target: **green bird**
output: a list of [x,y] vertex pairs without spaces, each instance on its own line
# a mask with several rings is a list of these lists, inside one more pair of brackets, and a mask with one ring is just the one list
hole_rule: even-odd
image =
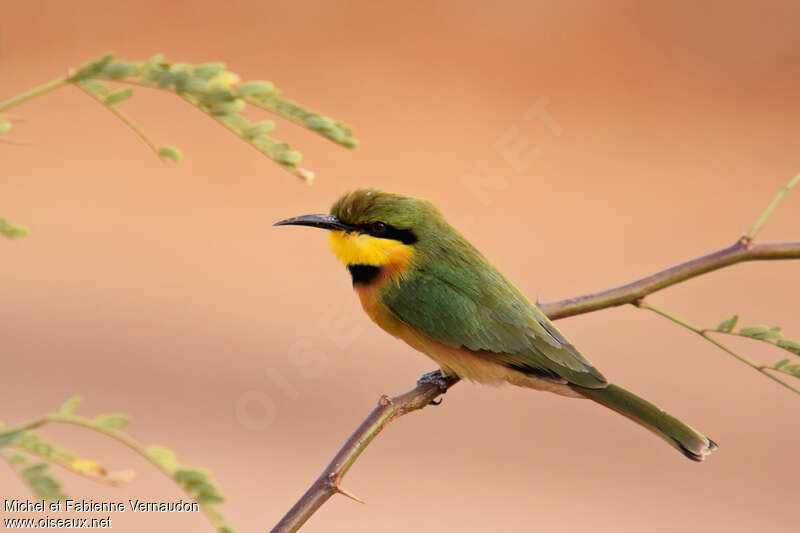
[[483,384],[496,385],[507,383],[576,398],[587,398],[616,411],[655,433],[690,459],[700,461],[718,447],[714,441],[642,398],[608,381],[566,338],[537,306],[533,304],[461,234],[448,224],[438,209],[429,201],[373,189],[362,189],[344,195],[333,204],[329,214],[305,215],[284,220],[274,224],[310,226],[329,230],[329,243],[334,254],[345,264],[351,275],[353,286],[367,315],[383,329],[434,360],[444,376],[455,376]]

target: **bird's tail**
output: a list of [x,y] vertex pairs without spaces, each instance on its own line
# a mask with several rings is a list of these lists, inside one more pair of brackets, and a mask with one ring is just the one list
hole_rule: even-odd
[[574,385],[570,385],[574,390],[583,396],[614,410],[636,422],[661,437],[687,457],[695,461],[701,461],[718,447],[715,442],[681,421],[640,397],[614,384],[610,384],[606,387],[601,389],[592,389]]

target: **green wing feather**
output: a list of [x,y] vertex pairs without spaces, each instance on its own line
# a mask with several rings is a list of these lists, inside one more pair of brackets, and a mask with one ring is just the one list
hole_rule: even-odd
[[411,268],[406,277],[397,283],[388,283],[381,294],[383,302],[399,319],[432,338],[449,346],[483,352],[490,352],[493,358],[511,367],[535,374],[558,375],[571,383],[590,388],[604,388],[607,382],[600,372],[560,333],[546,316],[532,304],[493,266],[467,241],[460,237],[459,243],[446,243],[440,250],[426,250],[429,259],[432,255],[437,258]]

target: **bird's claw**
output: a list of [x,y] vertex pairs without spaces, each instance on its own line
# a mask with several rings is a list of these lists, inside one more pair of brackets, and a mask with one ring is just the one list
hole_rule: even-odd
[[441,371],[438,369],[424,374],[417,380],[417,385],[427,384],[428,383],[437,385],[440,389],[443,394],[449,389],[447,381]]
[[[438,369],[424,374],[417,380],[417,385],[430,384],[434,384],[438,386],[442,394],[446,393],[449,387],[448,383],[441,371]],[[433,400],[429,403],[432,405],[440,405],[444,399],[440,399],[437,401]]]

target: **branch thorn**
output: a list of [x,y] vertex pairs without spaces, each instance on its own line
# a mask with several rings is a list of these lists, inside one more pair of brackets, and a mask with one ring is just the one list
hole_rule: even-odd
[[340,483],[341,481],[339,475],[333,472],[329,477],[329,481],[331,486],[336,492],[345,496],[350,499],[362,504],[367,503],[361,499],[348,490],[343,488]]

